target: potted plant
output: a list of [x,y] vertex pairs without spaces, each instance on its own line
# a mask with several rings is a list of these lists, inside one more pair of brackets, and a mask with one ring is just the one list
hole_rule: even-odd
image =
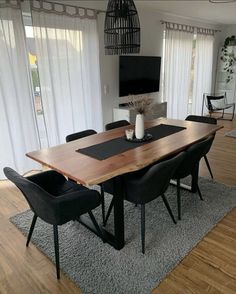
[[138,139],[143,139],[145,133],[144,132],[144,116],[150,108],[151,104],[153,103],[153,99],[145,96],[139,95],[136,96],[132,95],[134,96],[129,96],[130,103],[129,101],[128,106],[136,110],[137,114],[136,113],[135,132],[135,137]]
[[220,59],[225,63],[224,67],[224,71],[225,69],[227,73],[226,83],[228,83],[233,79],[234,69],[233,70],[234,65],[236,62],[236,57],[234,52],[232,46],[236,46],[236,38],[233,34],[233,36],[229,37],[226,38],[224,44],[223,49],[222,47],[221,55]]

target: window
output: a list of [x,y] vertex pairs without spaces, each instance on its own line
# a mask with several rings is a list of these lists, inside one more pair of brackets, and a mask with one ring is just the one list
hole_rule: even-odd
[[41,94],[40,81],[37,63],[37,59],[36,52],[34,36],[33,27],[25,24],[26,41],[28,52],[29,61],[31,72],[33,88],[34,98],[35,111],[36,115],[38,129],[41,148],[46,148],[49,146],[48,143],[46,128],[44,115],[42,99]]
[[166,23],[166,28],[163,37],[163,57],[164,61],[163,72],[163,88],[162,96],[164,101],[167,101],[167,115],[171,118],[183,119],[189,114],[201,115],[203,96],[203,94],[211,92],[213,54],[214,34],[214,30],[198,28],[178,24]]

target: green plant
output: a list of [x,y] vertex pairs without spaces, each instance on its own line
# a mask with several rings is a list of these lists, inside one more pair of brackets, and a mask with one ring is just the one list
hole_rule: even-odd
[[224,45],[221,52],[221,56],[220,59],[225,63],[224,70],[226,70],[227,74],[226,83],[229,83],[233,78],[233,76],[234,72],[233,67],[236,62],[236,57],[232,49],[230,52],[229,47],[231,46],[235,46],[236,44],[236,38],[233,34],[231,37],[227,37],[225,40]]
[[32,68],[31,70],[33,85],[34,90],[37,88],[35,87],[40,87],[39,79],[38,70],[36,68]]

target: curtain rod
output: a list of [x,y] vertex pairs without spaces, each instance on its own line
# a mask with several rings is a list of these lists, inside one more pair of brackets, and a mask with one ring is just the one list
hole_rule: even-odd
[[160,20],[161,24],[167,24],[167,23],[175,25],[180,25],[187,26],[197,29],[208,30],[212,30],[214,32],[221,32],[221,30],[211,29],[212,28],[207,28],[196,26],[184,24],[172,22],[161,20],[161,22]]
[[[58,2],[54,2],[42,0],[39,0],[37,1],[42,2],[50,4],[60,5],[64,7],[71,7],[77,9],[79,8],[80,9],[88,10],[96,12],[97,14],[102,13],[106,13],[106,11],[102,10],[96,9],[85,7],[78,6],[67,4],[60,3]],[[21,2],[23,2],[26,0],[21,0]],[[32,2],[33,2],[33,0],[29,0]]]

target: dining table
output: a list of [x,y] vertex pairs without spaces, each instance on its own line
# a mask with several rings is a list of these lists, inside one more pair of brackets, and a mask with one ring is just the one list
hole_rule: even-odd
[[[109,232],[105,227],[101,226],[104,240],[118,250],[122,249],[125,244],[124,213],[124,209],[125,189],[123,181],[123,176],[128,173],[135,172],[152,165],[177,154],[197,142],[217,132],[223,126],[188,121],[164,118],[160,118],[154,120],[145,122],[145,131],[153,133],[153,138],[149,141],[140,143],[134,142],[127,142],[125,136],[125,130],[130,129],[135,129],[133,125],[126,126],[96,134],[63,144],[48,148],[34,151],[27,153],[26,156],[47,167],[54,170],[79,183],[88,187],[103,183],[109,180],[113,180],[114,200],[114,209],[113,213],[114,221],[114,228],[113,233]],[[86,216],[82,216],[79,221],[88,228],[96,233],[95,229]],[[191,192],[196,192],[198,177],[198,172],[192,177]]]

